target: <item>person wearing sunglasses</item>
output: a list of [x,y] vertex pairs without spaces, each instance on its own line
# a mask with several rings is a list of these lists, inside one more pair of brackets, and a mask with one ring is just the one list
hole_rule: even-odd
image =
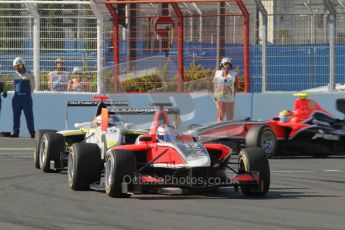
[[68,82],[67,91],[71,91],[80,92],[85,91],[85,85],[83,77],[83,72],[81,67],[77,66],[73,68],[72,77]]
[[226,115],[226,120],[233,120],[234,105],[235,93],[236,93],[235,82],[237,73],[233,70],[232,61],[230,57],[224,57],[221,61],[219,66],[220,70],[216,71],[215,76],[213,80],[214,90],[214,97],[216,102],[217,116],[217,121],[223,121]]
[[66,91],[69,77],[69,73],[66,71],[64,71],[64,63],[63,59],[59,58],[58,58],[54,60],[55,66],[55,67],[54,71],[49,72],[48,77],[48,90],[55,91]]

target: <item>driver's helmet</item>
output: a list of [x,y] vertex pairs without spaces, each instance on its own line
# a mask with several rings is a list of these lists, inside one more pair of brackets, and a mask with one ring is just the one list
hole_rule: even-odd
[[111,115],[113,116],[109,116],[108,123],[109,126],[113,126],[122,127],[124,123],[123,119],[118,115]]
[[165,124],[164,125],[160,125],[157,129],[156,135],[158,140],[168,142],[172,142],[176,141],[176,138],[177,134],[176,130],[173,126]]
[[[119,117],[115,115],[113,116],[109,116],[108,119],[108,126],[112,126],[116,125],[116,123],[123,121]],[[96,117],[94,121],[95,121],[96,125],[97,126],[101,126],[102,122],[102,118],[100,114],[99,116]]]
[[281,122],[287,122],[289,118],[290,115],[291,117],[291,111],[287,110],[284,110],[279,113],[279,118]]

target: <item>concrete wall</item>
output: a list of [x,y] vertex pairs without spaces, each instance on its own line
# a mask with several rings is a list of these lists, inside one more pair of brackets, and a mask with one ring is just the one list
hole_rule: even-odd
[[[110,95],[112,100],[127,101],[129,102],[130,107],[148,107],[151,102],[170,102],[181,110],[181,123],[178,130],[182,131],[189,124],[197,124],[210,122],[216,120],[216,112],[212,94],[206,93],[194,93],[190,94],[122,94]],[[50,93],[40,92],[33,94],[34,108],[34,117],[36,130],[45,128],[61,130],[65,129],[66,107],[67,100],[92,100],[92,94],[78,94]],[[291,109],[294,101],[292,94],[280,93],[269,93],[265,94],[257,93],[252,94],[238,94],[236,98],[235,111],[235,119],[243,119],[247,117],[263,120],[267,119],[285,109]],[[71,130],[76,122],[81,122],[93,120],[95,113],[95,107],[87,107],[79,108],[73,107],[68,109],[68,128]],[[8,97],[2,100],[2,107],[0,121],[0,131],[8,131],[12,132],[13,120],[12,109],[11,104],[13,93],[9,92]],[[343,118],[342,114],[336,111],[335,106],[335,102],[336,98],[345,97],[343,94],[312,94],[310,98],[316,99],[320,105],[338,117]],[[129,122],[140,124],[143,128],[150,126],[153,115],[137,115],[124,117]],[[25,118],[22,112],[20,136],[28,136]]]

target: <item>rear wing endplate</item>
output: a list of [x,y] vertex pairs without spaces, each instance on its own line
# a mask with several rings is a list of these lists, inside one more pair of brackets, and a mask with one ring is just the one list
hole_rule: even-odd
[[105,104],[107,106],[127,106],[130,104],[126,101],[67,101],[66,111],[65,116],[65,129],[67,129],[68,125],[68,119],[69,107],[89,107],[98,106],[100,102],[101,103]]

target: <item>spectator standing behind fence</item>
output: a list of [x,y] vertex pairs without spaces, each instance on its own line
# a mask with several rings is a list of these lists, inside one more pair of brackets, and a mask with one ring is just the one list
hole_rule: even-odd
[[68,82],[67,91],[72,91],[79,92],[86,91],[86,84],[84,78],[83,80],[83,75],[81,67],[77,66],[73,68],[72,77]]
[[1,114],[1,108],[2,100],[1,95],[2,93],[2,97],[5,98],[7,97],[7,90],[6,83],[4,81],[2,76],[1,75],[1,69],[2,67],[0,63],[0,116]]
[[217,120],[220,121],[224,120],[224,116],[225,114],[228,121],[233,119],[234,106],[235,92],[236,94],[235,82],[237,73],[232,69],[232,62],[231,58],[225,57],[221,59],[220,68],[221,70],[216,71],[215,76],[213,80],[214,88],[214,95],[216,102],[217,116]]
[[34,86],[35,84],[33,75],[28,71],[26,70],[25,65],[24,58],[18,57],[13,60],[13,65],[16,71],[13,76],[14,88],[14,95],[12,99],[13,119],[13,133],[10,137],[19,137],[20,127],[20,117],[22,109],[26,119],[27,127],[29,131],[31,138],[35,138],[34,120],[33,111],[33,103],[31,95],[35,87]]
[[69,77],[69,73],[65,71],[64,70],[64,62],[61,58],[57,58],[55,61],[55,69],[48,74],[48,90],[55,91],[66,91]]

